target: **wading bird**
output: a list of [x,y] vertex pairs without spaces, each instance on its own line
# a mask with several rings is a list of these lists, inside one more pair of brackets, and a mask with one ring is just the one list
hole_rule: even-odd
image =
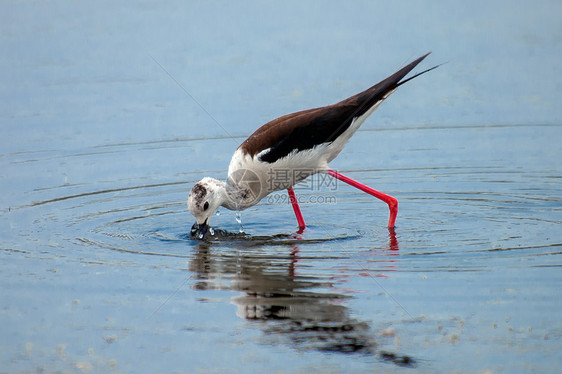
[[364,91],[335,104],[285,115],[263,125],[252,134],[236,149],[229,165],[227,182],[207,177],[196,183],[191,190],[188,199],[188,210],[197,218],[191,232],[201,240],[208,231],[211,217],[220,206],[233,210],[243,210],[256,204],[271,192],[287,189],[301,233],[305,229],[305,223],[293,189],[295,184],[316,173],[325,173],[365,192],[387,203],[390,211],[388,226],[389,230],[394,227],[399,205],[395,198],[373,189],[330,169],[329,164],[341,152],[345,145],[365,120],[379,107],[381,103],[401,85],[422,74],[434,69],[440,65],[432,67],[405,80],[401,80],[426,57],[429,53],[412,62],[385,79]]

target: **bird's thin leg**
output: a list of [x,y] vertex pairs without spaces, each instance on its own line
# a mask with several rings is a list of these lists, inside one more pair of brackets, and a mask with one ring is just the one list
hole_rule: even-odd
[[299,206],[293,189],[294,188],[290,187],[286,190],[288,191],[289,198],[293,208],[299,227],[299,233],[302,233],[306,226]]
[[390,214],[388,224],[388,228],[394,228],[395,224],[396,217],[398,212],[398,203],[397,199],[393,197],[380,192],[358,182],[335,171],[330,169],[328,172],[329,175],[336,178],[373,196],[383,201],[389,205]]

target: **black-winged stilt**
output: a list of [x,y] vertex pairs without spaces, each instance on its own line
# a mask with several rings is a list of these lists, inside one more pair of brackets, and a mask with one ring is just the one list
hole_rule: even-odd
[[227,182],[207,177],[195,184],[189,193],[188,208],[197,221],[192,230],[200,238],[204,237],[208,229],[211,217],[220,206],[233,210],[242,210],[254,205],[272,192],[287,189],[297,220],[300,233],[305,229],[305,223],[292,186],[315,173],[326,173],[371,195],[387,203],[390,211],[388,228],[394,227],[398,209],[398,204],[395,198],[370,188],[331,169],[328,164],[341,152],[344,146],[361,125],[397,87],[416,77],[437,67],[433,67],[404,80],[401,80],[430,53],[412,62],[387,78],[366,90],[333,105],[301,111],[283,116],[265,124],[248,137],[236,150],[229,165]]

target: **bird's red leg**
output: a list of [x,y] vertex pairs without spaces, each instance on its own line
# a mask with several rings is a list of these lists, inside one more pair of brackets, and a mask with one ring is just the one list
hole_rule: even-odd
[[292,187],[290,187],[286,190],[288,191],[289,198],[293,208],[299,226],[299,230],[298,233],[302,233],[306,226],[295,195],[294,191]]
[[393,197],[380,192],[358,182],[335,171],[330,169],[328,172],[329,175],[336,178],[373,196],[387,203],[389,207],[390,213],[388,224],[388,228],[394,228],[397,214],[398,210],[398,203],[397,199]]

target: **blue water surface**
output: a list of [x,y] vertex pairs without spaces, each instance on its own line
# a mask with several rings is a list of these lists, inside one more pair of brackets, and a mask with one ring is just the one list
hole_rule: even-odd
[[[128,2],[6,1],[0,3],[0,171],[0,360],[3,372],[245,372],[336,373],[384,371],[407,372],[558,372],[562,347],[561,287],[562,209],[562,106],[560,61],[562,56],[562,7],[559,2],[461,1],[434,2],[324,1],[268,3],[253,1]],[[223,210],[212,220],[217,234],[205,242],[189,237],[194,220],[185,206],[189,188],[204,175],[225,179],[229,160],[237,146],[261,124],[286,113],[336,102],[368,87],[430,50],[431,54],[416,71],[446,62],[443,66],[400,87],[363,126],[331,166],[342,173],[398,198],[400,210],[395,231],[387,230],[388,211],[384,204],[342,183],[313,178],[295,187],[308,228],[300,235],[285,193],[274,194],[241,214],[243,234],[234,212]]]

